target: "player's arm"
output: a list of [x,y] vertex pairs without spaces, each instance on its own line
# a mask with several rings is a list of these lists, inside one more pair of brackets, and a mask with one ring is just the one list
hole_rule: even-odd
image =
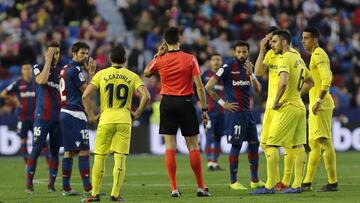
[[289,79],[289,73],[284,71],[282,71],[281,73],[280,71],[279,77],[280,77],[277,91],[275,101],[274,99],[273,109],[277,109],[281,107],[282,103],[280,103],[280,100],[284,93],[288,85]]
[[164,41],[159,47],[157,52],[154,57],[154,58],[148,65],[145,69],[144,72],[144,76],[147,77],[151,77],[156,71],[158,63],[157,65],[156,61],[157,63],[157,57],[162,56],[168,52],[167,44]]
[[205,87],[207,91],[213,100],[218,102],[217,103],[224,109],[233,112],[237,110],[238,110],[238,104],[234,102],[235,103],[230,103],[220,98],[215,89],[215,86],[218,82],[218,78],[215,76],[213,76],[207,83]]
[[194,75],[193,78],[194,83],[195,83],[197,94],[199,99],[200,105],[202,109],[202,116],[204,128],[207,124],[209,119],[209,117],[207,113],[208,110],[207,107],[206,99],[205,90],[203,83],[202,83],[200,75]]
[[92,110],[91,96],[95,94],[96,93],[98,89],[95,85],[91,84],[88,84],[86,88],[84,92],[83,91],[82,100],[83,104],[86,112],[88,116],[90,122],[93,122],[98,120],[99,116],[100,115],[96,115],[96,117],[94,113]]
[[139,93],[141,98],[140,99],[140,103],[136,111],[131,111],[131,113],[133,120],[134,120],[140,117],[144,109],[150,100],[150,94],[147,88],[143,85],[142,85],[137,88],[137,92]]
[[147,67],[145,68],[144,72],[144,76],[149,78],[150,77],[155,73],[150,70],[153,69],[155,65],[156,61],[156,58],[152,59],[154,60],[151,60]]
[[332,79],[332,75],[328,61],[326,56],[322,54],[318,54],[320,55],[315,55],[314,59],[319,73],[321,84],[320,91],[317,102],[316,102],[312,108],[314,114],[316,115],[319,107],[320,107],[321,104],[331,85]]
[[254,88],[255,92],[260,93],[261,89],[261,85],[259,81],[257,79],[254,73],[253,74],[253,69],[254,65],[249,61],[246,61],[245,64],[245,66],[250,76],[250,81],[252,85]]
[[86,67],[86,69],[88,72],[88,78],[89,76],[88,81],[90,82],[95,74],[96,69],[97,65],[96,59],[95,61],[92,57],[89,57],[89,59],[88,63]]
[[34,71],[35,75],[35,79],[36,83],[41,84],[45,84],[48,80],[50,71],[53,58],[56,51],[55,48],[50,47],[50,48],[47,49],[45,53],[45,63],[43,68],[39,73],[38,71],[40,70],[35,67]]
[[[97,64],[95,60],[90,57],[89,60],[89,61],[86,67],[87,70],[89,75],[88,76],[88,81],[91,81],[93,77],[95,74],[95,72]],[[84,92],[88,85],[88,83],[84,82],[86,78],[78,78],[80,79],[80,82],[83,83],[80,87],[81,88],[79,88],[81,92]],[[82,75],[82,73],[80,73],[79,72],[79,76],[80,77],[80,74]],[[84,81],[82,81],[83,79]]]
[[9,95],[11,94],[11,93],[15,91],[17,85],[17,81],[15,81],[12,83],[4,89],[2,90],[0,94],[0,98],[4,98],[2,99],[9,101],[11,103],[15,104],[17,108],[18,107],[21,107],[21,105],[19,101],[16,96]]
[[255,64],[255,68],[254,72],[257,77],[261,76],[265,73],[267,69],[267,65],[266,65],[263,63],[266,52],[266,46],[271,38],[272,37],[272,33],[268,33],[260,42],[260,48],[258,57]]
[[300,93],[302,97],[303,95],[308,93],[310,89],[314,86],[314,81],[308,69],[307,68],[303,69],[305,70],[305,78],[303,86]]

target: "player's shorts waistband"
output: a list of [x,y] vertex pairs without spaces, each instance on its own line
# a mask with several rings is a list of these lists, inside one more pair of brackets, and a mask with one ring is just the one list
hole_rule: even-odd
[[61,108],[61,111],[59,112],[63,112],[69,114],[74,117],[85,121],[87,122],[87,118],[85,113],[82,111],[73,111]]

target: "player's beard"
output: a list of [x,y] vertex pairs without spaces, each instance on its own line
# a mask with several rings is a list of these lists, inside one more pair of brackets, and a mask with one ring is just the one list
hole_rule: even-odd
[[240,64],[244,64],[247,59],[248,58],[239,58],[238,61]]

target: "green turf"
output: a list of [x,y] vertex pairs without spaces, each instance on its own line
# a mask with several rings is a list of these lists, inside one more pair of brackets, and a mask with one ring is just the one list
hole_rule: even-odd
[[[206,198],[200,198],[196,197],[196,188],[195,179],[189,165],[188,156],[177,155],[177,177],[178,185],[182,193],[182,197],[178,199],[171,199],[170,196],[167,176],[162,156],[136,155],[129,156],[127,160],[127,173],[123,187],[122,194],[128,202],[219,202],[223,203],[232,202],[314,202],[318,203],[328,202],[360,202],[360,152],[349,152],[345,153],[337,153],[337,166],[340,192],[325,193],[309,192],[300,194],[286,195],[282,194],[254,196],[248,195],[248,191],[230,191],[228,188],[228,171],[210,172],[204,170],[205,181],[214,197]],[[0,203],[17,202],[31,203],[46,202],[79,202],[80,197],[62,197],[60,191],[53,194],[47,193],[47,172],[44,159],[40,157],[34,183],[35,191],[34,195],[28,195],[24,193],[25,172],[25,167],[20,157],[0,157]],[[245,154],[240,156],[239,181],[244,184],[249,184],[249,169]],[[107,170],[103,183],[102,192],[110,193],[112,181],[112,156],[107,159]],[[315,189],[319,188],[322,184],[326,183],[326,177],[323,162],[321,161],[314,184]],[[75,158],[72,181],[74,190],[82,191],[82,187],[77,166],[77,160]],[[261,154],[260,165],[260,176],[265,182],[265,165],[264,156]],[[227,168],[227,159],[226,155],[221,155],[221,165]],[[61,175],[55,184],[58,191],[61,187]],[[108,202],[108,196],[102,196],[102,202]],[[203,166],[205,170],[205,164]]]

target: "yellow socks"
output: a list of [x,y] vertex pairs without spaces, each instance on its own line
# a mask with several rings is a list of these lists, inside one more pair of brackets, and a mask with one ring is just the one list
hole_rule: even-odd
[[288,186],[290,185],[291,177],[292,175],[295,158],[295,156],[294,149],[290,147],[284,147],[284,174],[282,179],[282,183]]
[[276,170],[278,169],[279,163],[279,152],[278,148],[274,147],[268,147],[267,152],[267,179],[265,187],[268,189],[269,189],[273,188],[276,183],[275,177],[276,175]]
[[[276,183],[280,182],[280,178],[279,165],[277,165],[275,176],[275,183]],[[267,148],[266,144],[262,143],[260,143],[260,145],[264,152],[265,156],[266,160],[267,159],[267,155],[268,155],[267,151],[268,147]]]
[[294,181],[292,185],[292,188],[297,188],[301,186],[301,184],[303,176],[303,171],[306,159],[306,155],[304,146],[302,145],[301,147],[297,147],[292,149],[291,151],[293,151],[295,159],[295,177]]
[[320,159],[321,150],[320,143],[316,141],[313,139],[309,139],[309,144],[311,151],[310,151],[308,159],[307,164],[306,176],[305,177],[303,183],[312,183],[314,177],[319,163]]
[[117,153],[114,153],[114,160],[113,179],[113,185],[112,189],[111,196],[118,197],[120,193],[121,188],[125,177],[126,167],[126,155]]
[[105,172],[105,163],[106,155],[101,155],[95,154],[94,162],[92,172],[92,184],[93,188],[92,189],[92,195],[95,196],[99,194],[102,180],[103,176]]
[[333,144],[332,144],[331,140],[327,139],[324,139],[326,140],[320,142],[321,147],[324,151],[323,152],[323,157],[328,178],[328,183],[332,184],[337,182],[336,167],[336,156]]

